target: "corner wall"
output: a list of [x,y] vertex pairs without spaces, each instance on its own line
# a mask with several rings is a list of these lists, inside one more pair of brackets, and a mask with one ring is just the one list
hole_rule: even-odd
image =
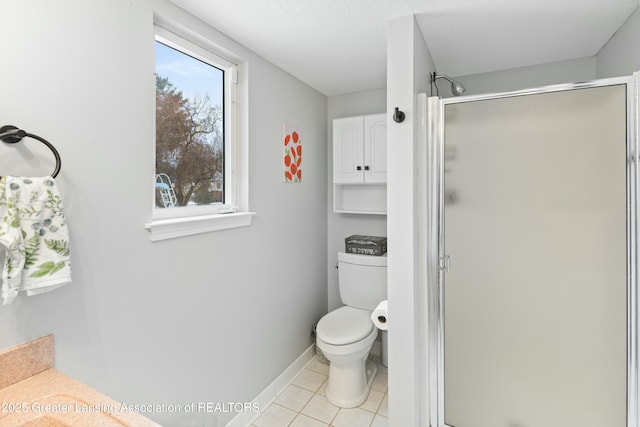
[[419,147],[417,137],[416,94],[429,91],[429,74],[435,69],[423,37],[413,16],[408,16],[389,21],[387,29],[387,112],[392,112],[396,106],[407,115],[403,124],[388,120],[388,139],[389,143],[388,158],[388,245],[389,341],[389,414],[394,426],[416,427],[427,420],[426,414],[420,414],[421,399],[428,398],[420,395],[420,380],[421,376],[420,347],[422,328],[427,326],[420,324],[420,298],[418,250],[419,192],[423,191],[416,178],[420,161],[418,157]]
[[[13,124],[50,140],[62,156],[62,171],[57,179],[64,202],[71,236],[73,283],[50,293],[31,297],[20,296],[11,306],[0,306],[0,349],[49,333],[55,334],[56,368],[116,399],[130,404],[250,401],[311,345],[311,326],[327,309],[327,207],[327,97],[164,0],[139,1],[127,0],[34,0],[0,3],[0,16],[12,16],[0,28],[0,50],[7,59],[0,68],[0,125]],[[153,21],[155,13],[195,31],[241,57],[249,71],[239,78],[248,90],[247,127],[249,142],[249,208],[257,213],[251,226],[152,243],[144,226],[150,219],[152,202],[154,121],[154,44]],[[20,147],[0,147],[0,174],[45,175],[53,169],[51,155],[30,140]],[[283,122],[295,124],[301,131],[305,152],[302,183],[283,184],[281,167]],[[148,416],[166,426],[185,426],[185,414],[153,413]],[[234,413],[216,413],[220,427],[233,417]]]

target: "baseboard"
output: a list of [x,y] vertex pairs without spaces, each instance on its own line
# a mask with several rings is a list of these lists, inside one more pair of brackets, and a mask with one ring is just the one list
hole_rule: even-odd
[[230,422],[226,424],[226,427],[249,427],[252,423],[275,399],[288,385],[306,366],[315,356],[315,345],[312,345],[307,349],[251,402],[251,407],[260,407],[259,412],[239,412]]

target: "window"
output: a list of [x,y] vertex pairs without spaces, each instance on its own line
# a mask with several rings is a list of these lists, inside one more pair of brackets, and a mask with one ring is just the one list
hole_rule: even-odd
[[[147,227],[155,240],[249,224],[229,225],[230,221],[235,224],[234,215],[227,215],[239,211],[238,178],[237,105],[236,101],[237,69],[233,63],[160,27],[156,27],[155,52],[155,107],[156,111],[155,132],[155,165],[153,185],[154,197],[152,221]],[[165,237],[157,232],[170,224],[181,228],[177,235],[171,233]],[[202,229],[204,223],[211,224]]]

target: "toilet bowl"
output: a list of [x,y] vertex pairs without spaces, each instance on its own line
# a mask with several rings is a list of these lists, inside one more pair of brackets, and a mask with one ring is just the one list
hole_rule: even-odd
[[330,363],[329,378],[326,392],[327,400],[338,407],[349,408],[359,406],[367,399],[373,380],[377,371],[377,366],[371,361],[367,359],[378,333],[378,329],[373,324],[370,319],[371,311],[348,306],[344,306],[327,314],[319,321],[316,329],[318,346]]

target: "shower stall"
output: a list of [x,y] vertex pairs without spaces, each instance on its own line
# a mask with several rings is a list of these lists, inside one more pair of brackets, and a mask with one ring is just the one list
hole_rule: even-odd
[[638,427],[637,272],[637,76],[561,85],[506,93],[443,99],[418,95],[426,166],[423,176],[427,195],[423,206],[426,218],[422,246],[427,258],[422,270],[424,319],[423,344],[423,406],[433,427]]

